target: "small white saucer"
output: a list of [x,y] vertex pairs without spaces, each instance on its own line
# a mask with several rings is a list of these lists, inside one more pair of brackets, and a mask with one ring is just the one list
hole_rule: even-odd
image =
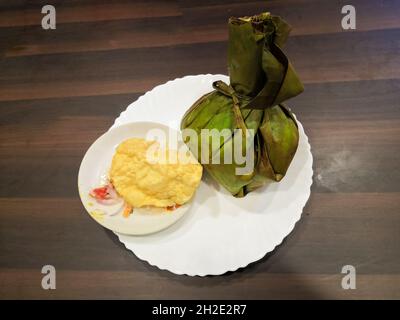
[[[135,137],[145,139],[150,130],[158,129],[164,131],[167,140],[172,129],[167,126],[153,122],[134,122],[116,127],[110,130],[98,138],[90,147],[87,151],[81,163],[78,176],[78,187],[81,200],[87,212],[99,223],[106,228],[121,234],[132,235],[143,235],[157,232],[170,226],[179,220],[186,212],[190,207],[190,202],[172,211],[161,208],[135,208],[132,214],[127,218],[122,215],[123,208],[122,203],[110,206],[97,203],[89,194],[90,190],[101,185],[104,178],[107,174],[116,148],[121,142],[127,139]],[[178,143],[178,148],[185,147],[183,143]],[[119,212],[114,215],[108,215],[117,211]]]

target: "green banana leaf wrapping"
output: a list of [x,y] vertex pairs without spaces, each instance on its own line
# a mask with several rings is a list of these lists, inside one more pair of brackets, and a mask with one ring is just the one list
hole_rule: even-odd
[[[229,18],[228,70],[229,68],[230,86],[219,80],[213,84],[215,90],[201,97],[185,114],[181,123],[181,130],[191,128],[196,132],[198,143],[186,137],[185,142],[210,175],[234,196],[241,197],[263,185],[270,180],[279,181],[284,177],[297,149],[299,138],[297,124],[290,110],[282,104],[286,100],[297,95],[303,91],[303,87],[295,71],[282,50],[291,28],[284,20],[269,13],[263,13],[254,17]],[[242,149],[243,153],[253,147],[253,169],[243,174],[237,175],[237,168],[244,168],[245,163],[224,163],[224,155],[233,152],[234,142],[238,139],[244,141]],[[229,129],[230,137],[221,137],[218,144],[201,135],[202,129],[217,130]],[[243,132],[235,129],[252,129],[254,133],[243,137]],[[220,159],[220,163],[213,162],[216,158]],[[209,159],[207,164],[203,159]]]

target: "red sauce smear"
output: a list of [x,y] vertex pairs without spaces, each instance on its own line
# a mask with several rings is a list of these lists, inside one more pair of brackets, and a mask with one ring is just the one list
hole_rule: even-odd
[[107,186],[103,186],[105,187],[101,187],[93,189],[90,194],[95,198],[97,199],[104,200],[108,198],[109,197],[108,188]]

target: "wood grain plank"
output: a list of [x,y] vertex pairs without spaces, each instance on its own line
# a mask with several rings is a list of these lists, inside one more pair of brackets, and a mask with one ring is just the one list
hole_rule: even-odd
[[[82,116],[76,117],[63,116],[55,120],[32,125],[26,122],[24,131],[19,124],[11,124],[4,126],[1,131],[3,133],[0,142],[0,148],[12,150],[18,155],[24,151],[23,148],[39,148],[38,151],[50,149],[58,155],[63,155],[62,150],[71,147],[76,151],[75,155],[83,151],[86,146],[93,138],[93,134],[97,134],[106,130],[113,124],[114,118],[110,117],[93,116],[87,117]],[[329,120],[307,125],[306,130],[313,144],[317,150],[325,151],[325,147],[329,141],[329,149],[338,148],[350,148],[355,151],[370,147],[371,151],[385,150],[390,145],[395,145],[400,142],[399,131],[400,120],[355,121],[351,124],[342,123],[340,120],[336,121]],[[78,140],[70,133],[79,131],[82,135],[82,140]],[[12,153],[5,150],[4,156],[12,156]],[[353,139],[349,141],[347,136],[353,136]],[[30,134],[28,137],[25,130],[29,130]],[[333,137],[332,131],[337,131]],[[18,147],[23,149],[18,152]],[[308,123],[307,119],[302,123]],[[53,141],[58,138],[57,142]]]
[[[121,20],[126,19],[166,17],[173,17],[180,16],[181,14],[176,2],[170,1],[154,1],[150,2],[146,1],[123,2],[99,3],[87,4],[82,2],[78,5],[72,5],[64,1],[54,5],[56,9],[57,28],[60,24],[67,23],[101,21]],[[27,9],[26,7],[10,10],[4,10],[0,11],[0,27],[21,26],[41,26],[41,21],[44,15],[41,12],[42,5],[37,5],[36,7]]]
[[[259,277],[241,277],[239,282],[236,276],[207,279],[199,278],[192,278],[188,282],[188,278],[163,275],[155,276],[148,273],[138,273],[133,271],[121,272],[107,271],[103,272],[83,271],[57,271],[57,290],[44,290],[40,288],[41,275],[39,270],[28,270],[15,271],[9,270],[0,271],[0,280],[3,285],[0,288],[0,295],[10,299],[23,295],[24,299],[34,298],[47,299],[86,299],[94,297],[101,299],[119,299],[123,298],[138,299],[254,299],[385,299],[395,299],[399,297],[400,276],[386,275],[358,275],[357,280],[357,290],[343,290],[340,285],[342,275],[332,275],[320,274],[310,275],[266,274]],[[170,284],[171,280],[175,284],[172,291]],[[137,282],[137,278],[142,278],[141,282]],[[149,285],[155,283],[158,285]]]
[[[21,144],[17,148],[1,149],[6,151],[6,155],[0,161],[0,170],[3,182],[0,187],[0,197],[42,197],[76,196],[76,178],[81,160],[86,150],[90,145],[104,130],[99,129],[97,134],[93,128],[90,134],[85,147],[77,146],[69,136],[70,142],[59,143],[63,146],[57,147],[58,143],[45,143],[42,147],[38,142],[29,147],[28,141],[25,146]],[[313,192],[324,192],[328,193],[345,192],[400,192],[400,180],[398,148],[389,148],[391,152],[387,152],[387,148],[381,148],[364,145],[360,147],[349,147],[345,145],[334,145],[330,148],[319,148],[313,143],[314,166],[315,170]],[[53,139],[61,138],[57,134],[49,137]]]
[[[357,82],[328,84],[311,84],[306,87],[306,92],[290,104],[304,126],[311,141],[315,172],[313,190],[317,192],[394,192],[400,190],[400,171],[398,165],[400,161],[400,115],[397,102],[400,82],[392,80],[382,81]],[[76,194],[75,179],[81,158],[86,150],[94,140],[111,126],[116,116],[131,102],[136,99],[137,95],[54,99],[7,102],[0,103],[0,110],[4,116],[0,119],[0,167],[3,183],[0,187],[0,196],[26,196],[37,197],[45,194],[50,197]],[[39,172],[47,172],[42,177]],[[58,183],[52,182],[51,177]]]
[[[134,14],[136,9],[127,10],[124,14],[109,12],[109,19],[100,23],[87,23],[87,19],[81,19],[72,24],[59,24],[56,30],[48,32],[42,30],[38,23],[29,28],[12,28],[8,30],[0,30],[0,34],[4,32],[18,34],[12,40],[4,51],[6,56],[17,56],[72,52],[96,51],[176,45],[181,44],[214,42],[227,40],[228,34],[226,24],[229,16],[236,16],[249,15],[268,10],[274,14],[283,16],[293,27],[292,36],[344,32],[341,28],[341,9],[343,3],[331,1],[296,1],[288,5],[286,1],[262,1],[246,3],[235,3],[228,6],[223,4],[190,8],[182,8],[182,16],[175,16],[153,20],[136,18],[128,20],[119,20],[127,14]],[[400,6],[397,1],[360,0],[351,2],[357,9],[357,31],[361,31],[400,28],[400,20],[396,18],[400,15]],[[121,4],[121,11],[126,4]],[[374,11],[374,15],[369,14]]]
[[[23,99],[33,99],[72,96],[103,95],[121,93],[133,93],[148,90],[153,86],[168,80],[188,74],[209,73],[226,73],[226,61],[225,57],[226,43],[216,42],[217,43],[182,45],[165,48],[150,48],[119,50],[108,52],[96,52],[8,58],[0,61],[2,72],[0,76],[0,101],[9,101]],[[292,38],[287,47],[287,51],[304,84],[313,83],[400,78],[400,58],[396,51],[398,39],[400,38],[400,29],[393,30],[345,33],[314,36],[305,36]]]
[[[350,264],[356,266],[359,274],[399,274],[397,262],[399,257],[400,234],[396,232],[400,226],[400,218],[397,213],[400,207],[399,193],[346,193],[329,194],[313,193],[300,221],[293,232],[274,252],[248,268],[241,270],[242,274],[252,275],[282,273],[313,274],[321,273],[337,274],[343,265]],[[150,271],[156,275],[164,273],[136,258],[119,243],[115,235],[95,223],[88,215],[77,198],[16,198],[12,199],[0,198],[0,203],[3,209],[0,239],[0,268],[36,268],[49,263],[71,270],[79,270]],[[37,245],[32,247],[28,244],[33,242]],[[75,254],[80,259],[71,259]]]
[[[47,0],[4,0],[0,2],[0,10],[10,10],[14,9],[17,10],[30,9],[43,6],[49,3]],[[61,5],[67,5],[76,6],[84,4],[95,4],[107,2],[103,0],[67,0],[69,1],[61,0],[52,0],[51,3],[56,6]],[[131,0],[113,0],[113,3],[121,3],[133,1]]]
[[[293,26],[292,35],[312,35],[343,32],[341,25],[341,21],[343,17],[341,10],[344,5],[349,3],[345,1],[317,0],[278,0],[274,1],[237,1],[229,3],[229,5],[216,1],[196,3],[193,7],[186,0],[182,5],[182,11],[185,16],[190,16],[193,23],[201,24],[201,21],[206,21],[217,26],[226,28],[226,22],[230,16],[249,16],[267,11],[275,15],[281,16]],[[399,23],[398,16],[400,12],[400,5],[398,1],[394,0],[383,1],[377,0],[354,0],[350,3],[356,8],[357,16],[357,31],[363,31],[384,29],[399,28]]]
[[141,19],[118,21],[112,21],[89,23],[78,23],[61,25],[54,31],[45,33],[38,27],[28,28],[11,28],[8,30],[0,29],[0,35],[12,33],[18,35],[10,41],[8,47],[3,50],[6,57],[37,55],[58,53],[77,52],[90,52],[110,50],[173,46],[180,44],[200,43],[225,40],[227,33],[226,28],[216,30],[211,26],[205,26],[201,29],[197,26],[188,26],[183,19],[176,17],[170,18],[158,19],[154,21],[147,19]]
[[0,102],[0,111],[2,115],[0,119],[0,126],[11,124],[24,124],[29,123],[34,124],[48,121],[52,121],[56,118],[64,116],[102,116],[115,117],[125,110],[129,104],[138,99],[142,94],[127,94],[100,96],[74,97],[34,100],[25,100]]
[[400,74],[400,56],[394,54],[398,45],[397,37],[400,29],[394,29],[392,30],[384,30],[364,32],[342,33],[319,36],[308,36],[297,37],[288,43],[287,50],[288,54],[300,76],[303,82],[307,83],[324,82],[368,80],[381,79],[398,79]]
[[[315,121],[323,122],[331,119],[341,121],[391,120],[399,119],[400,115],[398,103],[400,88],[400,80],[391,79],[389,80],[344,82],[313,84],[307,84],[302,94],[288,101],[288,104],[298,116],[303,117],[302,121],[307,121],[311,123]],[[140,93],[76,97],[6,101],[0,102],[0,110],[2,114],[0,125],[30,123],[37,123],[51,121],[58,117],[65,116],[111,116],[115,117],[144,92]]]
[[[95,79],[88,81],[75,81],[35,82],[19,84],[6,83],[0,87],[0,101],[10,101],[34,99],[59,98],[72,97],[99,96],[105,95],[128,94],[135,94],[145,92],[160,84],[164,83],[171,79],[167,76],[158,76],[155,78],[147,77],[144,79],[130,78],[132,79],[117,79],[113,80],[107,79]],[[180,77],[178,72],[177,77]]]

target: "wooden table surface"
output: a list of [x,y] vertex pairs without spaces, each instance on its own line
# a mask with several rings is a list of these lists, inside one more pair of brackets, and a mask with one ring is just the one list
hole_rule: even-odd
[[[41,7],[49,1],[8,0],[0,3],[0,298],[243,298],[320,298],[400,298],[400,1],[352,0],[357,16],[357,30],[344,31],[341,27],[341,9],[348,1],[317,0],[253,1],[226,0],[148,1],[52,0],[57,12],[57,30],[41,29]],[[154,86],[185,75],[207,73],[226,73],[227,17],[254,14],[266,10],[283,16],[294,28],[286,50],[305,85],[305,92],[289,103],[309,134],[314,160],[314,181],[310,199],[296,228],[274,252],[243,270],[221,276],[204,278],[179,276],[157,269],[138,259],[121,245],[113,234],[95,223],[85,212],[79,200],[76,184],[78,168],[86,150],[94,140],[111,126],[114,120],[127,105]],[[49,263],[57,269],[57,290],[41,289],[41,268]],[[343,265],[353,265],[357,272],[357,289],[342,290]]]

